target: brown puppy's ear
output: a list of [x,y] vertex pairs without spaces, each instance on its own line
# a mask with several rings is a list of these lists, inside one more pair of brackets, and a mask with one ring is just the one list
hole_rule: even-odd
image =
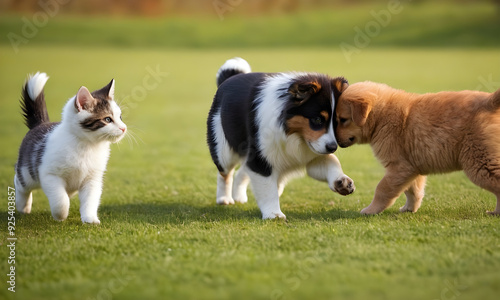
[[369,94],[371,95],[366,95],[366,97],[364,98],[350,99],[351,110],[352,114],[352,118],[355,124],[360,127],[364,126],[368,117],[369,114],[372,108],[372,102],[371,98],[376,97],[376,95],[371,93]]
[[318,82],[314,81],[310,81],[306,82],[296,82],[289,87],[288,92],[293,96],[295,100],[301,104],[307,100],[310,96],[316,93],[321,89],[321,85]]

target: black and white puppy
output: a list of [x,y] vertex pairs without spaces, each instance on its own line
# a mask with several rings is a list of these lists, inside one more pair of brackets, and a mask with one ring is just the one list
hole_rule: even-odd
[[[349,84],[342,77],[332,78],[326,75],[314,73],[252,73],[249,64],[241,58],[234,58],[225,62],[217,73],[217,83],[218,87],[207,121],[207,140],[212,158],[219,171],[217,186],[217,204],[247,203],[247,186],[251,182],[253,192],[264,219],[277,218],[286,218],[280,209],[279,200],[287,181],[295,175],[300,175],[305,167],[309,176],[329,184],[330,189],[343,195],[351,194],[355,188],[352,180],[343,173],[339,160],[332,154],[338,148],[334,132],[335,101]],[[242,165],[235,176],[233,185],[233,176],[235,168],[238,164]]]

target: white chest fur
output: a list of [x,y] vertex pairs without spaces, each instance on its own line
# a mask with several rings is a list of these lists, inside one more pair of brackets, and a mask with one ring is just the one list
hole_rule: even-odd
[[90,180],[94,181],[96,180],[101,181],[105,171],[110,152],[110,143],[106,141],[93,142],[79,139],[72,134],[61,124],[49,136],[47,142],[47,147],[40,166],[40,176],[42,182],[45,175],[53,175],[58,177],[65,181],[66,187],[66,191],[71,194],[78,190],[85,182]]

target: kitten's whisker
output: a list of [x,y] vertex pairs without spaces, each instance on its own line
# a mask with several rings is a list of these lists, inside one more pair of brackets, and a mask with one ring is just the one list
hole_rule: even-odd
[[142,138],[133,131],[131,131],[133,130],[129,131],[130,137],[137,145],[139,144],[138,141],[139,139],[142,144],[146,144],[145,143]]

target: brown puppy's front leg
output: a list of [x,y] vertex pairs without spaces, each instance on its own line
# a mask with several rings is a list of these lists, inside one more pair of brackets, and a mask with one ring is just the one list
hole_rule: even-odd
[[398,196],[407,189],[410,184],[416,179],[417,175],[407,171],[403,171],[399,168],[395,167],[388,167],[385,175],[378,185],[376,189],[374,198],[369,206],[361,210],[361,214],[370,215],[379,213],[394,204]]
[[405,205],[400,208],[400,212],[416,212],[419,208],[423,199],[426,180],[426,176],[418,175],[405,192],[405,194],[407,199]]

